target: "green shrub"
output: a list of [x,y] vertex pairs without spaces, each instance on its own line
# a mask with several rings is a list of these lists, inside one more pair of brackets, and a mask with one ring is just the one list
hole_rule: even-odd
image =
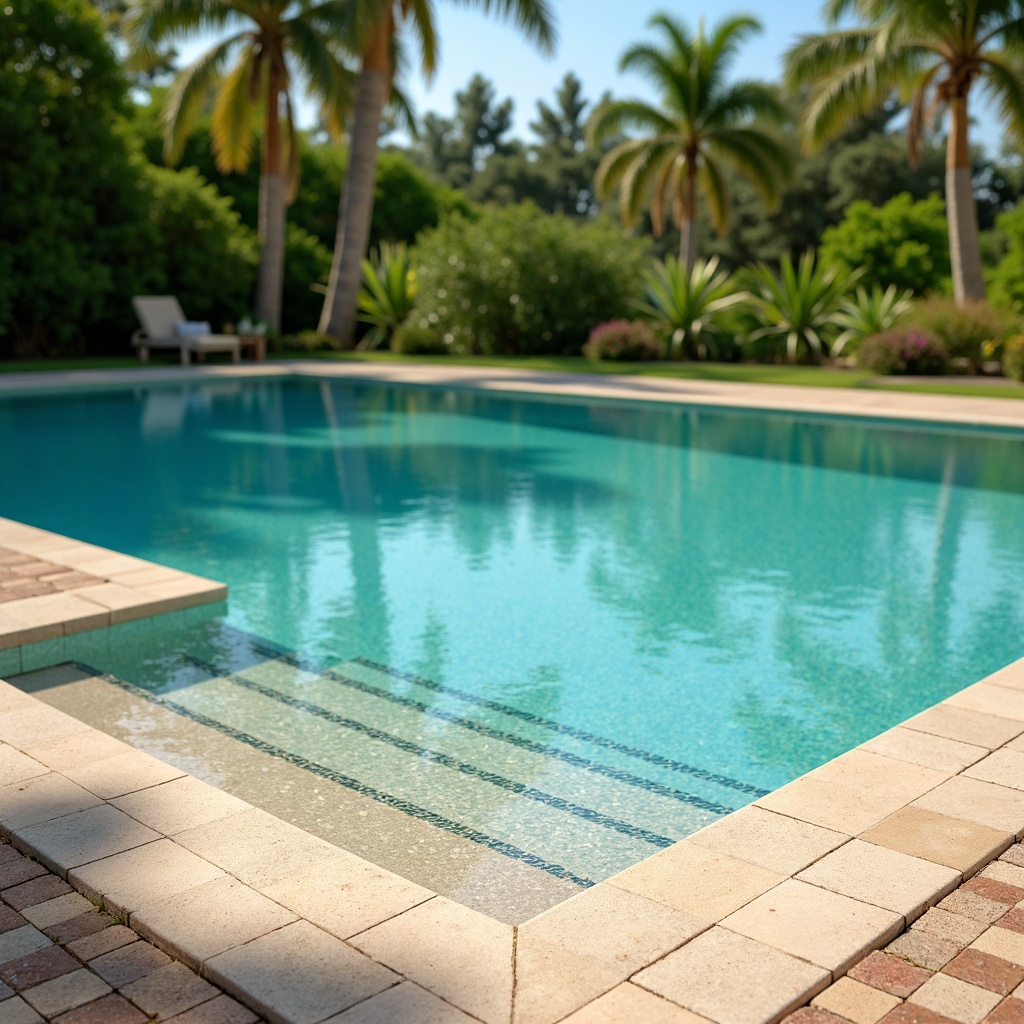
[[591,332],[587,342],[583,348],[583,355],[592,360],[631,361],[650,361],[664,358],[664,347],[657,341],[651,329],[645,322],[618,319],[595,327]]
[[917,304],[906,318],[907,323],[920,327],[942,342],[950,358],[966,360],[970,369],[976,373],[988,352],[1000,344],[1013,330],[1014,325],[1011,317],[983,301],[959,306],[951,299],[934,296]]
[[839,311],[834,318],[836,325],[844,329],[833,344],[831,354],[838,357],[848,346],[854,349],[866,338],[890,330],[912,307],[911,291],[907,290],[901,294],[893,284],[884,290],[876,284],[869,290],[859,286],[854,296],[843,299]]
[[450,348],[438,330],[416,324],[405,323],[394,332],[391,341],[391,350],[397,352],[409,355],[444,355],[450,353]]
[[950,275],[948,232],[944,202],[937,195],[915,202],[909,193],[902,193],[879,207],[863,200],[848,205],[842,222],[823,231],[820,252],[823,260],[841,266],[847,271],[862,270],[861,283],[868,287],[876,285],[884,289],[892,285],[901,290],[909,289],[918,294],[939,289]]
[[1024,335],[1015,335],[1005,340],[1002,356],[1002,368],[1005,375],[1010,378],[1024,383]]
[[529,203],[513,206],[484,208],[475,222],[456,214],[422,236],[413,254],[419,277],[415,323],[439,330],[455,351],[501,354],[579,354],[592,326],[628,314],[640,292],[640,276],[645,260],[645,243],[624,237],[617,226],[607,221],[577,222],[565,216],[546,214]]
[[918,326],[894,329],[874,335],[864,340],[857,353],[858,365],[881,376],[909,374],[914,375],[937,375],[945,373],[948,367],[949,356],[942,342]]
[[390,339],[408,318],[412,311],[417,288],[415,272],[412,267],[407,246],[403,243],[392,244],[381,243],[380,249],[362,262],[363,284],[358,297],[359,319],[371,328],[357,346],[361,349],[374,349]]
[[1024,200],[1017,207],[998,216],[996,221],[997,229],[1005,239],[1006,253],[988,278],[991,299],[994,305],[1017,314],[1024,314]]
[[340,350],[341,346],[337,339],[327,335],[321,334],[314,330],[306,330],[282,337],[282,344],[284,348],[308,352]]
[[322,286],[326,285],[331,263],[331,252],[314,235],[289,221],[286,228],[284,276],[282,307],[282,332],[287,333],[300,331],[317,322],[323,303]]

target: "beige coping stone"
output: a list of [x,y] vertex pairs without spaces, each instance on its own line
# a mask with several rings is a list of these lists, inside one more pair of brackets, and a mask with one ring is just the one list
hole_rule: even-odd
[[132,588],[145,588],[152,584],[170,581],[179,578],[182,574],[179,570],[154,564],[151,564],[148,568],[136,569],[128,572],[108,574],[109,582]]
[[57,639],[64,635],[63,626],[58,622],[51,622],[45,625],[39,625],[31,626],[14,615],[9,609],[9,605],[4,605],[0,610],[0,649],[5,649],[52,639]]
[[94,908],[92,903],[76,892],[69,892],[45,902],[24,908],[20,912],[24,918],[39,929],[49,928],[84,913],[91,912]]
[[839,974],[868,951],[880,947],[901,932],[904,922],[901,915],[795,879],[789,879],[722,921],[724,927]]
[[989,748],[965,743],[903,727],[896,727],[863,744],[863,749],[897,759],[950,773],[956,773],[986,756]]
[[720,927],[714,927],[634,977],[635,983],[719,1024],[773,1024],[825,988],[831,980],[829,972],[764,944]]
[[83,968],[35,986],[22,992],[22,997],[39,1012],[49,1018],[75,1008],[111,992],[110,986],[94,973]]
[[1024,691],[1024,658],[1021,658],[987,677],[984,681],[991,684]]
[[966,688],[946,699],[946,704],[1017,721],[1024,721],[1024,692],[1017,691],[1001,686],[995,686],[986,682],[980,682]]
[[1013,833],[915,806],[909,806],[899,810],[860,836],[862,840],[955,869],[969,876],[1012,844],[1014,837]]
[[959,871],[880,846],[858,840],[853,840],[812,865],[797,876],[801,880],[891,911],[910,919],[919,915],[929,905],[936,902],[955,888],[963,878]]
[[0,714],[38,706],[39,702],[36,698],[7,682],[0,680]]
[[599,884],[560,904],[519,927],[516,948],[516,1024],[552,1024],[704,930],[709,925],[665,905],[607,884]]
[[275,1019],[287,1020],[291,1024],[315,1024],[396,984],[401,980],[391,971],[307,922],[298,921],[219,955],[206,962],[204,970],[213,980],[234,993],[244,993],[247,1004]]
[[176,842],[234,875],[248,885],[260,890],[300,871],[345,855],[339,848],[261,810],[251,808],[178,833],[175,837]]
[[113,573],[135,571],[151,567],[153,563],[131,556],[108,550],[105,555],[95,558],[89,559],[83,563],[89,573],[95,576],[106,579]]
[[56,773],[50,772],[9,785],[0,790],[0,825],[14,831],[100,805],[100,799]]
[[835,983],[814,998],[811,1005],[820,1007],[857,1024],[875,1024],[902,1001],[900,998],[844,976]]
[[133,913],[145,905],[173,897],[225,876],[223,871],[168,839],[161,839],[87,864],[68,873],[70,881],[94,899],[103,898],[112,908]]
[[283,879],[259,890],[271,899],[339,938],[346,939],[410,909],[434,896],[432,891],[355,856],[345,855]]
[[1001,831],[1008,831],[1018,835],[1024,834],[1024,792],[1006,787],[961,776],[956,776],[914,802],[913,806],[950,816],[976,822]]
[[142,825],[108,804],[103,804],[20,830],[18,839],[30,847],[41,861],[63,873],[71,869],[159,839],[158,834]]
[[924,1007],[962,1024],[979,1024],[985,1017],[1003,998],[998,994],[945,974],[937,973],[907,998],[909,1003]]
[[1018,965],[1024,967],[1024,934],[1009,929],[996,926],[988,928],[973,942],[969,948],[973,948]]
[[163,783],[146,788],[111,800],[114,805],[142,823],[168,836],[250,809],[251,805],[215,787],[167,766],[175,774],[172,781],[158,780]]
[[49,742],[45,742],[27,749],[29,755],[55,771],[62,772],[91,765],[103,759],[131,752],[135,748],[99,730],[89,729]]
[[33,705],[20,708],[0,714],[0,739],[23,751],[74,733],[88,731],[90,727],[68,715],[39,701],[35,701]]
[[782,881],[785,876],[717,851],[683,840],[608,879],[606,883],[667,905],[707,924],[717,921]]
[[47,774],[49,769],[38,761],[6,744],[0,744],[0,788],[22,782],[34,777]]
[[137,608],[145,602],[147,596],[145,591],[109,582],[106,582],[74,589],[75,596],[91,601],[111,611],[120,611],[130,608]]
[[1005,718],[953,706],[948,703],[940,703],[903,723],[901,727],[943,737],[965,743],[995,749],[1024,732],[1024,723]]
[[754,805],[748,805],[688,837],[690,843],[721,852],[783,875],[796,873],[849,840],[846,835]]
[[618,986],[566,1018],[563,1024],[655,1024],[707,1024],[707,1020],[634,984],[627,982]]
[[973,778],[1024,791],[1024,752],[1012,749],[1001,749],[993,752],[984,759],[967,769],[964,773],[967,777]]
[[[109,612],[90,601],[82,599],[71,592],[61,592],[28,598],[15,602],[10,614],[30,629],[49,627],[55,623],[60,625],[55,637],[108,626],[111,621]],[[23,639],[21,643],[30,642]]]
[[196,968],[210,958],[295,922],[296,915],[233,878],[222,876],[213,880],[176,893],[158,901],[148,901],[131,915],[131,925],[139,934]]
[[403,1021],[412,1024],[476,1024],[477,1018],[473,1018],[424,989],[408,981],[404,982],[386,990],[327,1020],[323,1024],[398,1024]]
[[159,759],[138,750],[132,750],[126,753],[102,759],[93,764],[66,770],[63,774],[76,783],[107,800],[183,777],[182,771]]
[[511,1016],[513,977],[513,931],[511,927],[454,902],[438,896],[351,939],[352,944],[373,958],[488,1024],[507,1024]]

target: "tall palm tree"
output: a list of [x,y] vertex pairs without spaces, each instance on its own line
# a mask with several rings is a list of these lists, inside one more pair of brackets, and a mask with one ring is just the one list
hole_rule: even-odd
[[167,94],[163,114],[166,159],[173,163],[180,159],[186,141],[212,94],[211,142],[219,169],[224,173],[245,171],[255,145],[256,110],[262,111],[261,167],[258,224],[261,249],[255,305],[256,316],[279,329],[283,281],[286,207],[295,196],[299,154],[291,100],[297,72],[309,93],[321,100],[323,124],[339,135],[350,101],[354,74],[345,68],[335,32],[343,6],[338,0],[132,0],[125,26],[135,60],[143,64],[165,41],[230,31],[178,74]]
[[[349,135],[349,164],[342,193],[333,261],[319,331],[333,336],[346,345],[352,344],[362,277],[362,262],[366,254],[373,211],[376,162],[382,112],[394,79],[396,33],[407,24],[418,39],[423,73],[430,77],[436,68],[438,49],[433,0],[350,0],[347,38],[357,40],[361,59],[353,118]],[[494,12],[509,19],[547,53],[554,48],[555,32],[549,0],[460,0],[464,5],[472,1],[486,13]]]
[[786,109],[768,85],[747,79],[728,84],[725,77],[741,43],[762,29],[758,20],[748,16],[728,17],[706,33],[702,20],[695,36],[686,25],[666,13],[658,13],[648,23],[660,33],[662,45],[641,42],[628,48],[620,60],[620,70],[643,73],[661,93],[660,108],[638,99],[604,102],[592,115],[588,134],[595,144],[635,129],[643,134],[638,138],[626,138],[608,152],[598,167],[594,184],[603,199],[618,187],[622,219],[630,227],[649,203],[655,233],[660,234],[664,228],[666,198],[671,202],[673,220],[681,233],[679,261],[691,272],[697,258],[698,192],[706,194],[715,231],[724,232],[728,222],[728,192],[721,166],[729,163],[747,177],[769,205],[778,201],[780,186],[792,172],[793,158],[783,141],[767,127],[785,121]]
[[853,14],[862,25],[801,37],[787,55],[787,83],[794,88],[811,88],[803,125],[806,142],[812,149],[846,130],[856,118],[878,107],[895,94],[912,101],[907,133],[911,161],[919,159],[923,133],[948,110],[950,119],[947,147],[946,194],[955,298],[959,304],[985,298],[968,140],[968,97],[983,88],[997,101],[1003,120],[1016,132],[1024,131],[1024,76],[1020,59],[1024,51],[1024,6],[1017,0],[827,0],[824,12],[831,27]]

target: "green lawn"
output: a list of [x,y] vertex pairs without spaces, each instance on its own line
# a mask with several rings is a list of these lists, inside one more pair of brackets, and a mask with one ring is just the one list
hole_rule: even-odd
[[[911,392],[1016,399],[1024,399],[1024,386],[1002,386],[987,384],[942,383],[941,377],[927,384],[875,384],[872,375],[863,371],[806,366],[779,366],[755,364],[713,363],[595,363],[579,357],[474,357],[470,356],[410,357],[384,352],[313,353],[280,352],[271,355],[271,359],[307,358],[328,360],[506,367],[514,369],[600,374],[639,375],[672,378],[732,382],[763,383],[825,387],[874,387]],[[0,373],[123,368],[141,366],[135,358],[126,356],[0,362]],[[160,353],[150,365],[178,365],[177,357]]]

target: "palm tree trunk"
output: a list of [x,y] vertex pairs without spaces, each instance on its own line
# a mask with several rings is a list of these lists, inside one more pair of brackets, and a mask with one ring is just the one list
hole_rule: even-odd
[[951,103],[951,126],[947,144],[946,189],[950,250],[955,302],[960,306],[972,301],[985,300],[985,288],[982,272],[978,232],[976,204],[973,191],[968,135],[967,96],[955,97]]
[[381,118],[390,86],[390,47],[392,24],[387,19],[375,33],[363,53],[350,140],[349,163],[341,199],[335,247],[327,292],[318,330],[335,338],[345,347],[353,347],[358,295],[362,280],[362,261],[366,254],[373,212],[378,140]]
[[697,258],[697,202],[696,181],[697,169],[695,160],[687,159],[687,176],[682,205],[682,214],[680,222],[680,246],[679,261],[686,267],[687,275],[691,274]]
[[282,149],[280,115],[280,71],[272,62],[269,75],[258,213],[258,231],[260,242],[260,259],[255,300],[255,312],[257,319],[266,321],[275,331],[280,331],[284,262],[285,211],[285,183],[282,171]]

